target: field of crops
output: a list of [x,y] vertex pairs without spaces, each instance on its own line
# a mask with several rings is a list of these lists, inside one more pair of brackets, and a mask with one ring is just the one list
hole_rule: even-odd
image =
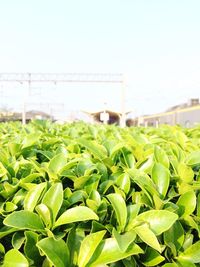
[[1,266],[8,267],[26,267],[30,266],[41,267],[103,267],[107,266],[118,267],[154,266],[173,267],[189,267],[200,266],[200,127],[189,129],[183,129],[179,127],[162,126],[158,128],[122,128],[100,125],[96,126],[79,123],[64,125],[58,125],[42,121],[36,121],[24,126],[19,123],[10,123],[0,124],[0,258]]

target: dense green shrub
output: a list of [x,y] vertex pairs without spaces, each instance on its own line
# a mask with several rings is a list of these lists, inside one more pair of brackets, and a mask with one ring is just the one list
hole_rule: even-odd
[[0,124],[0,257],[3,267],[28,266],[48,267],[53,266],[60,267],[77,266],[81,267],[108,266],[120,266],[129,267],[140,266],[189,267],[200,266],[200,172],[200,127],[189,129],[183,129],[179,127],[162,126],[158,128],[126,128],[122,129],[115,126],[89,125],[82,123],[59,125],[43,121],[35,121],[23,127],[20,123],[8,123]]

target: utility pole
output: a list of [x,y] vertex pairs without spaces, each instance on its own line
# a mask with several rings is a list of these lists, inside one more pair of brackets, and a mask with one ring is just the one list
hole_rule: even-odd
[[31,73],[28,73],[28,91],[26,87],[25,90],[23,102],[22,118],[22,124],[25,125],[26,123],[26,104],[28,95],[30,95],[31,87]]
[[126,87],[125,80],[124,76],[123,74],[123,79],[121,85],[121,112],[120,125],[122,128],[126,126],[126,104],[125,106],[126,98],[126,94],[125,89],[126,91],[125,85]]

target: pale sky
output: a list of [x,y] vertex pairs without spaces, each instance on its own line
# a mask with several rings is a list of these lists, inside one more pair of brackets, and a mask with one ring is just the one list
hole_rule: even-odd
[[[200,0],[194,0],[51,0],[0,0],[0,72],[57,72],[124,73],[126,78],[126,109],[133,110],[135,115],[146,114],[163,111],[171,106],[184,102],[193,97],[200,97]],[[106,100],[107,105],[120,109],[120,85],[70,85],[64,86],[48,85],[49,93],[43,96],[36,94],[27,101],[36,103],[53,102],[64,104],[66,110],[76,110],[101,108]],[[20,89],[18,85],[11,88],[16,91],[10,94],[6,86],[0,83],[0,105],[7,102],[11,105],[20,95]],[[34,85],[32,89],[38,92],[40,85]]]

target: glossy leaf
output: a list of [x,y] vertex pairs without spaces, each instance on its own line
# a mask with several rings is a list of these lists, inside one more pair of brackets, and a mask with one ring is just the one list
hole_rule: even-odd
[[128,257],[132,255],[137,255],[141,253],[143,253],[143,251],[138,245],[134,244],[134,243],[130,245],[126,252],[122,252],[119,247],[117,242],[116,239],[112,238],[108,238],[108,239],[103,240],[98,247],[95,253],[88,264],[87,267],[93,267],[105,264],[109,264],[110,263],[115,262]]
[[18,206],[11,202],[8,201],[4,203],[3,208],[6,213],[9,213],[17,209],[18,207]]
[[40,198],[43,191],[46,185],[46,181],[45,183],[38,184],[36,185],[29,191],[28,192],[24,200],[24,209],[26,210],[33,211],[35,207],[36,206],[39,199]]
[[192,214],[196,207],[196,196],[194,192],[195,191],[189,191],[187,192],[186,192],[182,195],[179,198],[176,204],[178,205],[179,209],[178,213],[180,214],[178,215],[183,217]]
[[30,183],[34,181],[38,178],[43,176],[42,173],[35,173],[31,174],[25,177],[20,179],[19,184],[22,185],[20,184]]
[[99,219],[97,215],[92,210],[87,207],[82,206],[79,206],[69,209],[62,214],[55,223],[55,224],[54,228],[59,226],[60,225],[77,222],[80,221],[94,220],[98,220]]
[[143,172],[140,171],[136,169],[130,169],[132,170],[128,170],[128,173],[132,179],[132,181],[136,183],[143,191],[147,196],[152,203],[152,199],[151,196],[153,196],[155,194],[159,195],[158,194],[157,190],[155,186],[155,185],[148,175]]
[[86,148],[97,158],[101,160],[105,159],[107,156],[107,152],[105,148],[101,145],[100,145],[96,142],[95,141],[91,141],[81,138],[78,141],[78,143]]
[[144,243],[145,243],[156,250],[161,253],[161,247],[156,236],[153,232],[153,230],[152,232],[147,224],[142,224],[142,225],[135,227],[134,230]]
[[125,234],[119,234],[114,228],[113,230],[113,235],[116,240],[121,251],[124,252],[128,249],[129,245],[135,240],[136,236],[136,234],[134,230],[127,232],[123,233]]
[[0,177],[3,177],[7,172],[7,171],[3,164],[2,163],[1,161],[0,163]]
[[169,187],[170,178],[169,171],[166,167],[159,163],[155,163],[152,170],[152,178],[158,189],[158,191],[164,199],[164,197],[165,197]]
[[44,230],[44,227],[42,222],[38,215],[35,213],[28,211],[20,210],[22,211],[16,211],[12,213],[5,218],[3,222],[6,226],[10,226],[15,228],[22,229],[38,230],[39,231]]
[[163,267],[180,267],[175,263],[167,263],[162,266]]
[[179,250],[182,246],[185,238],[184,234],[184,230],[180,222],[178,221],[176,221],[172,226],[170,229],[165,232],[164,233],[164,241],[167,246],[171,247],[173,245],[175,246],[177,251],[179,251]]
[[179,255],[178,259],[183,260],[188,260],[190,262],[195,263],[199,263],[200,261],[200,241],[199,241],[195,243],[188,248],[182,253]]
[[128,205],[127,208],[127,224],[125,230],[128,231],[133,228],[133,227],[135,224],[135,219],[138,214],[140,209],[140,205],[139,204],[136,204],[132,205]]
[[111,194],[107,195],[107,197],[111,203],[116,215],[119,226],[121,231],[123,231],[125,227],[127,218],[127,211],[126,204],[122,196],[118,194],[114,193],[115,194]]
[[25,237],[23,232],[19,231],[17,232],[15,232],[12,237],[12,244],[13,248],[17,249],[18,251],[24,242],[25,238]]
[[64,167],[67,162],[66,157],[63,153],[61,153],[56,155],[50,160],[48,168],[50,171],[51,172],[55,174],[58,174],[60,170]]
[[39,140],[40,136],[41,135],[37,135],[34,133],[29,133],[29,134],[25,136],[23,142],[23,146],[21,147],[25,148],[31,146],[37,142]]
[[0,228],[0,238],[4,238],[3,237],[8,235],[16,231],[18,229],[16,228],[5,226],[4,226]]
[[155,158],[157,162],[161,164],[167,168],[169,168],[169,159],[166,152],[161,148],[157,146],[155,146],[154,153]]
[[178,169],[178,174],[181,180],[182,180],[187,183],[191,183],[192,182],[194,177],[194,173],[191,167],[186,165],[185,163],[181,162],[180,164],[179,162]]
[[23,254],[16,249],[12,249],[8,251],[5,255],[2,267],[28,267],[29,265],[28,261]]
[[192,263],[192,262],[187,260],[179,259],[178,262],[180,267],[196,267],[196,264]]
[[121,188],[119,189],[122,189],[127,195],[130,189],[130,183],[131,185],[130,180],[130,179],[128,174],[123,174],[121,175],[117,178],[116,184]]
[[39,235],[34,232],[30,231],[26,231],[25,234],[26,239],[25,242],[24,248],[24,252],[27,258],[33,261],[33,263],[37,266],[41,266],[42,260],[43,262],[43,257],[40,255],[38,247],[36,245],[38,241],[39,237]]
[[85,233],[83,229],[77,227],[73,227],[69,232],[67,239],[67,245],[69,249],[70,257],[70,266],[77,266],[78,262],[78,257],[80,250],[81,244],[85,237]]
[[47,191],[42,200],[42,204],[45,204],[49,209],[52,213],[53,217],[53,221],[55,221],[58,213],[62,205],[63,201],[63,187],[61,183],[55,183],[57,184],[53,184],[48,191]]
[[154,233],[155,235],[159,235],[164,232],[168,230],[174,223],[178,218],[178,215],[166,210],[152,210],[141,213],[137,216],[136,220],[139,222],[144,222],[148,223],[150,228]]
[[194,151],[190,153],[190,154],[186,159],[186,164],[190,166],[195,166],[199,164],[200,164],[200,150],[196,151]]
[[145,266],[157,266],[166,259],[162,256],[155,250],[149,247],[148,246],[146,252],[145,250],[145,254],[142,258],[142,264]]
[[197,216],[200,217],[200,192],[197,197]]
[[42,251],[52,264],[56,267],[64,267],[69,266],[70,259],[69,258],[69,250],[66,244],[62,239],[58,240],[56,240],[52,237],[48,237],[41,240],[37,243],[37,247]]
[[105,230],[103,231],[101,231],[87,235],[83,240],[81,244],[81,245],[78,258],[78,266],[81,267],[85,267],[86,265],[89,261],[96,249],[99,244],[103,238],[106,232]]

